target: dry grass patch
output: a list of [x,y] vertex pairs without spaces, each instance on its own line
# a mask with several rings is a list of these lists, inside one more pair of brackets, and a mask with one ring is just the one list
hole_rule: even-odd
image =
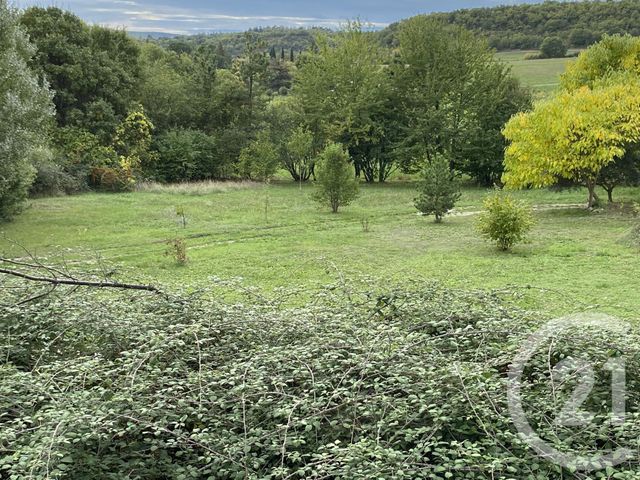
[[186,195],[204,195],[212,193],[221,193],[238,190],[253,188],[263,185],[261,183],[248,181],[218,181],[208,180],[210,181],[188,182],[169,184],[164,184],[156,182],[143,182],[137,186],[137,191],[151,193],[168,193]]

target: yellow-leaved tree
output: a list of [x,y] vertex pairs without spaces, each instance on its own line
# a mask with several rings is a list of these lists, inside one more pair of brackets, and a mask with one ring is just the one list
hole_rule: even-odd
[[567,71],[562,75],[561,82],[562,88],[567,91],[573,91],[585,86],[592,87],[601,79],[625,72],[640,75],[640,37],[633,37],[629,35],[605,35],[602,40],[580,54],[577,60],[568,66]]
[[553,185],[563,178],[587,186],[589,192],[588,207],[592,207],[597,199],[595,190],[599,174],[605,166],[624,156],[628,147],[640,142],[640,78],[630,74],[622,74],[607,79],[596,81],[593,87],[584,86],[574,91],[565,91],[551,99],[537,104],[532,111],[516,115],[505,126],[503,133],[510,143],[506,150],[503,180],[508,188],[543,187]]
[[591,208],[597,199],[595,188],[598,183],[607,185],[610,199],[612,187],[606,180],[625,178],[626,172],[611,174],[612,167],[626,168],[629,163],[621,161],[629,151],[640,144],[640,38],[615,35],[608,36],[582,53],[562,77],[562,90],[551,99],[537,103],[531,112],[517,114],[506,125],[502,133],[510,143],[506,150],[503,180],[506,186],[512,188],[543,187],[552,185],[563,179],[582,184],[590,190],[588,204]]

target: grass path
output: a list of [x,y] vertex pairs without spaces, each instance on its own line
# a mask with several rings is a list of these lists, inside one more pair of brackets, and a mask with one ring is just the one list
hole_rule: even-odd
[[[534,212],[543,212],[551,210],[556,210],[571,209],[580,208],[584,206],[583,204],[575,203],[562,203],[560,204],[554,204],[532,205],[531,207]],[[465,211],[455,210],[455,209],[448,215],[451,217],[466,217],[478,215],[483,211],[481,210]]]

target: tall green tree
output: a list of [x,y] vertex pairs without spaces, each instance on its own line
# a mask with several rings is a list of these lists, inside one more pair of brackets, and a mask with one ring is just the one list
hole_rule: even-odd
[[46,140],[44,133],[54,112],[49,89],[29,66],[35,51],[23,29],[19,26],[16,12],[10,9],[4,1],[0,1],[0,219],[8,219],[19,211],[33,181],[35,173],[30,161],[36,151],[44,147]]
[[201,88],[203,97],[207,98],[211,96],[212,90],[215,80],[216,74],[218,67],[217,51],[217,46],[210,43],[204,43],[197,48],[194,57],[194,75],[199,88]]
[[55,93],[54,100],[59,126],[79,126],[96,133],[94,126],[90,121],[89,111],[95,102],[103,101],[112,108],[117,120],[124,117],[131,103],[136,97],[140,74],[138,44],[123,31],[96,26],[89,26],[75,15],[53,7],[47,8],[33,7],[23,13],[20,20],[38,51],[31,64],[38,72],[45,75]]
[[303,106],[305,119],[312,132],[320,139],[342,143],[347,147],[354,161],[356,174],[362,174],[367,181],[385,180],[391,169],[392,158],[385,146],[387,135],[385,118],[389,112],[392,99],[386,53],[375,41],[373,37],[364,32],[360,24],[352,23],[334,39],[335,46],[326,38],[318,38],[318,53],[307,53],[299,59],[299,67],[295,76],[293,92]]
[[285,167],[296,181],[305,182],[314,174],[315,165],[314,156],[314,141],[313,136],[310,131],[299,125],[293,130],[284,147],[284,151],[283,162]]
[[175,128],[194,128],[200,125],[203,117],[204,101],[202,89],[198,89],[197,74],[193,74],[195,67],[192,57],[186,54],[179,54],[150,43],[144,43],[141,48],[141,81],[139,87],[139,97],[149,117],[159,132],[163,132]]
[[151,151],[152,134],[155,126],[149,121],[142,106],[138,106],[130,112],[117,128],[114,142],[114,146],[121,159],[121,163],[126,164],[126,168],[136,171],[142,167],[149,167],[155,158],[155,153]]
[[540,47],[540,54],[542,58],[564,58],[567,54],[568,48],[565,42],[560,38],[556,36],[546,37],[543,41]]
[[627,72],[640,76],[640,38],[627,35],[604,36],[601,41],[581,53],[576,61],[571,64],[561,78],[561,84],[564,90],[573,91],[585,86],[593,87],[595,83],[604,78],[621,73]]
[[304,115],[303,110],[296,97],[290,96],[276,96],[266,107],[265,118],[271,140],[277,150],[278,155],[282,162],[282,166],[289,172],[295,181],[304,182],[310,178],[314,169],[314,157],[318,150],[313,134],[305,126],[303,121]]
[[493,52],[485,42],[462,28],[449,26],[427,16],[419,16],[403,22],[399,34],[399,55],[393,69],[394,86],[399,98],[396,104],[401,113],[402,131],[397,147],[406,171],[420,171],[423,159],[431,159],[437,154],[445,155],[451,162],[451,167],[470,174],[482,183],[489,183],[500,176],[504,145],[500,130],[509,117],[530,105],[530,96],[522,89],[506,67],[495,59]]
[[603,167],[596,180],[596,184],[601,187],[607,192],[608,202],[614,203],[613,193],[616,187],[621,185],[636,186],[640,185],[640,153],[637,145],[627,147],[625,154]]
[[265,85],[272,94],[287,95],[291,88],[293,79],[292,71],[295,67],[294,65],[284,62],[280,62],[276,60],[270,60],[265,77]]
[[252,32],[246,32],[244,38],[244,51],[243,55],[235,60],[235,69],[240,78],[244,81],[247,87],[248,96],[249,114],[251,118],[254,108],[254,99],[256,91],[257,83],[263,79],[266,73],[268,64],[268,57],[265,51],[266,47],[265,43],[261,40]]
[[220,69],[228,69],[231,64],[231,57],[226,51],[222,42],[218,42],[216,50],[217,66]]

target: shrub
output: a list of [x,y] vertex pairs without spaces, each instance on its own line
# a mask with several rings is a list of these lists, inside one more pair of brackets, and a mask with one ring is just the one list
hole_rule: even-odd
[[127,166],[125,158],[122,167],[118,166],[110,167],[101,167],[97,166],[92,168],[90,175],[90,184],[98,189],[114,192],[124,192],[133,190],[135,186],[135,179],[133,176],[131,168]]
[[167,249],[164,255],[172,257],[178,265],[185,265],[188,261],[186,243],[184,238],[177,237],[166,241]]
[[333,213],[337,213],[339,207],[348,205],[357,198],[359,191],[359,185],[354,173],[353,167],[349,164],[349,156],[341,145],[337,144],[329,144],[321,154],[316,166],[316,173],[317,179],[316,190],[313,195],[314,200],[321,204],[330,206]]
[[459,184],[455,178],[448,161],[443,156],[437,156],[432,161],[428,162],[423,174],[424,179],[419,188],[419,196],[415,200],[415,205],[418,210],[424,214],[429,215],[434,214],[436,223],[441,222],[444,215],[454,208],[455,204],[460,199],[460,189]]
[[62,167],[47,159],[39,159],[33,162],[36,169],[36,175],[29,191],[30,195],[39,196],[54,196],[62,194],[65,190],[64,185],[68,177]]
[[537,60],[543,58],[541,54],[539,53],[535,53],[531,52],[524,55],[524,60]]
[[158,138],[155,144],[158,154],[158,158],[151,170],[154,176],[159,180],[167,182],[183,182],[223,177],[223,170],[219,164],[216,149],[216,143],[214,138],[200,131],[185,129],[168,130]]
[[40,149],[35,151],[31,162],[36,170],[36,175],[30,190],[30,195],[40,196],[49,195],[53,196],[58,195],[76,193],[86,188],[86,172],[79,175],[74,175],[66,170],[63,166],[56,163],[49,149]]
[[98,137],[87,130],[72,127],[54,129],[54,142],[56,146],[54,153],[54,162],[72,181],[72,189],[66,193],[72,193],[84,190],[90,186],[98,189],[119,191],[123,190],[122,185],[129,185],[128,181],[122,182],[115,179],[123,176],[123,172],[119,172],[120,165],[117,153],[113,147],[102,145]]
[[542,58],[562,58],[566,56],[568,48],[564,41],[558,37],[546,37],[543,41],[540,47],[540,53]]
[[531,209],[520,202],[515,201],[511,196],[498,192],[485,199],[484,204],[484,210],[480,215],[477,224],[478,231],[485,237],[491,241],[496,243],[499,249],[505,251],[510,249],[516,244],[525,240],[528,233],[534,224]]
[[278,169],[280,164],[280,159],[277,148],[271,141],[269,137],[268,131],[263,131],[258,134],[257,138],[240,152],[238,167],[238,171],[242,176],[251,180],[268,181],[274,176]]
[[[51,296],[15,307],[17,289],[1,289],[0,331],[6,332],[0,363],[0,466],[5,478],[120,479],[131,476],[143,480],[161,479],[302,478],[360,480],[379,478],[399,480],[460,478],[469,480],[506,479],[579,479],[585,476],[544,461],[520,438],[508,413],[505,372],[520,346],[538,324],[533,315],[509,307],[492,294],[448,290],[437,285],[407,282],[402,288],[377,288],[366,280],[350,282],[348,293],[336,284],[313,293],[310,302],[296,308],[282,306],[282,301],[254,300],[245,305],[237,298],[238,285],[228,285],[234,303],[220,301],[225,289],[188,295],[129,296],[92,292]],[[562,451],[590,453],[605,445],[636,446],[640,428],[637,403],[629,401],[625,428],[609,427],[610,372],[599,372],[591,395],[582,408],[595,413],[594,422],[578,430],[555,425],[553,405],[563,405],[573,394],[572,384],[551,390],[548,371],[566,357],[590,358],[602,364],[612,352],[627,356],[627,389],[630,400],[640,395],[640,335],[637,325],[615,333],[581,325],[573,331],[558,332],[555,340],[535,354],[522,382],[523,406],[540,436]],[[592,477],[634,479],[639,465],[635,458]],[[34,297],[38,290],[31,287],[19,292]]]

